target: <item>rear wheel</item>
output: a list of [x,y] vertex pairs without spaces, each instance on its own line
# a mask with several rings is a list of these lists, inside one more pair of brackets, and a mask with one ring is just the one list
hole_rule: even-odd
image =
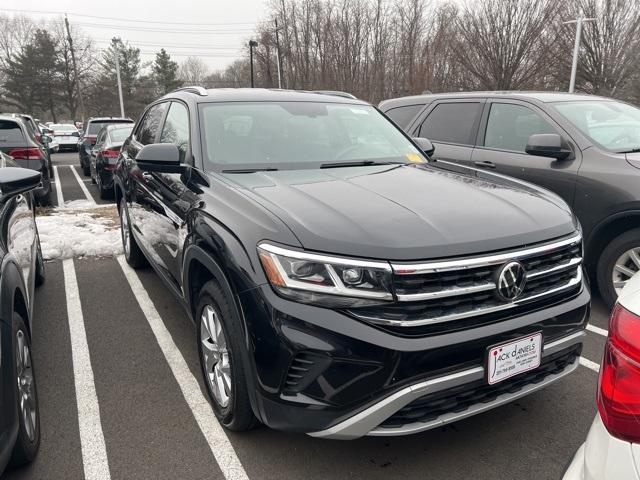
[[618,236],[605,247],[598,261],[597,274],[598,286],[603,299],[611,307],[615,302],[622,289],[631,277],[640,271],[640,227],[626,232]]
[[13,339],[14,347],[13,355],[15,372],[17,412],[19,417],[19,429],[10,462],[11,467],[18,467],[32,462],[38,452],[40,441],[40,422],[35,377],[31,354],[31,346],[30,337],[24,321],[16,312],[14,318],[14,335]]
[[125,258],[130,266],[134,268],[139,268],[146,265],[146,260],[132,233],[128,211],[128,210],[124,196],[121,200],[119,209],[121,224],[121,234]]
[[43,206],[51,206],[51,199],[52,185],[49,171],[45,169],[42,174],[43,193],[39,196],[37,198],[38,203]]
[[90,176],[90,167],[88,163],[89,162],[85,162],[82,166],[84,176]]
[[219,285],[213,281],[209,281],[202,288],[198,296],[198,306],[196,311],[198,322],[198,346],[201,368],[214,413],[225,428],[235,431],[245,431],[254,427],[257,422],[251,407],[248,393],[247,376],[240,356],[243,335],[239,326],[233,317],[231,306]]
[[99,191],[99,195],[101,199],[107,199],[111,197],[113,192],[112,193],[112,189],[106,188],[104,186],[100,175],[96,170],[96,181]]

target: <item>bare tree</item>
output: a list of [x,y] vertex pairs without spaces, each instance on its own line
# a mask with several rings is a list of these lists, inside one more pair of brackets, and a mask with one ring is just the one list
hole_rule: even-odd
[[555,41],[554,29],[550,28],[557,20],[561,2],[554,0],[484,0],[478,4],[466,6],[462,15],[458,16],[458,34],[460,39],[456,46],[457,58],[467,72],[469,79],[468,87],[490,90],[503,90],[533,88],[537,86],[545,69],[550,63],[550,47]]
[[181,63],[179,71],[179,76],[184,85],[202,85],[208,73],[208,68],[204,61],[198,57],[194,56],[190,56]]

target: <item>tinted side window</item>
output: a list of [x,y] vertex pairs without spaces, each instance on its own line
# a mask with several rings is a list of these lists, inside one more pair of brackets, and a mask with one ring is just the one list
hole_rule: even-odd
[[167,102],[163,102],[150,108],[141,122],[136,132],[136,138],[141,144],[145,145],[150,144],[155,142],[156,135],[160,126],[164,113],[167,107]]
[[178,102],[172,102],[164,124],[160,139],[160,143],[172,143],[177,146],[180,154],[180,161],[184,163],[186,154],[189,148],[189,118],[187,108],[182,104]]
[[26,144],[26,140],[25,136],[23,132],[17,123],[10,121],[0,121],[0,147],[3,146],[11,147],[12,146],[22,146]]
[[524,152],[529,136],[535,134],[542,134],[557,133],[555,129],[546,121],[530,108],[521,105],[511,104],[493,103],[488,118],[484,144],[486,147],[505,150]]
[[410,121],[414,118],[424,105],[409,105],[407,106],[397,107],[389,110],[385,113],[395,124],[401,128],[407,127]]
[[420,129],[419,136],[435,141],[468,145],[473,145],[475,132],[474,128],[477,119],[481,111],[482,103],[465,102],[467,103],[443,103],[436,106],[423,123]]

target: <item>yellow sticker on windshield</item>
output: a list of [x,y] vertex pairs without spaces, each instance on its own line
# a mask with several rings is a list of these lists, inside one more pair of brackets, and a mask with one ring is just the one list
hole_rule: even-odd
[[410,162],[415,163],[424,163],[424,159],[417,154],[413,153],[409,153],[405,155],[407,156],[406,157]]

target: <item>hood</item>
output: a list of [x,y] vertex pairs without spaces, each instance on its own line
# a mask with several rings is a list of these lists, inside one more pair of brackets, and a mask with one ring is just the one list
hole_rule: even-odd
[[411,260],[448,257],[507,249],[549,240],[575,231],[571,213],[553,198],[545,196],[544,190],[516,188],[506,179],[499,177],[494,181],[423,166],[372,166],[364,167],[263,172],[223,175],[278,217],[288,226],[306,250],[369,258],[396,260]]

